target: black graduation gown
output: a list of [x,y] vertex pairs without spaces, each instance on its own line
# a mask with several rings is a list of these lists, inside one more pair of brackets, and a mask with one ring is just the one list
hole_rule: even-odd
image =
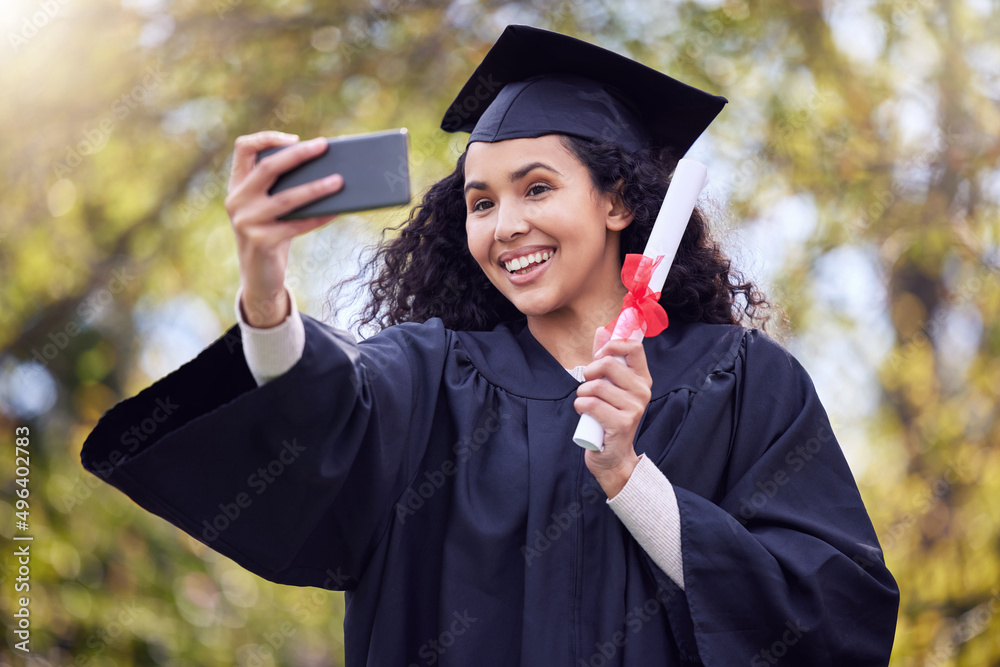
[[733,326],[676,323],[644,344],[653,380],[652,398],[638,432],[635,446],[662,470],[674,486],[680,513],[685,591],[680,590],[651,560],[605,503],[606,498],[570,437],[579,418],[573,407],[577,383],[534,338],[523,322],[501,325],[491,332],[448,331],[439,319],[395,326],[363,341],[305,315],[305,354],[287,373],[258,387],[247,368],[236,324],[188,363],[106,412],[83,445],[82,464],[143,506],[269,581],[346,591],[346,665],[578,666],[631,665],[887,665],[899,597],[853,477],[806,372],[793,357],[762,333]]

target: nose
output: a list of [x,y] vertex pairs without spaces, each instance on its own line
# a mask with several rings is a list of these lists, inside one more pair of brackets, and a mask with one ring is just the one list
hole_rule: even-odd
[[497,222],[494,232],[494,237],[497,242],[509,242],[518,235],[527,233],[530,229],[530,224],[525,217],[523,212],[518,206],[509,204],[502,206],[498,203]]

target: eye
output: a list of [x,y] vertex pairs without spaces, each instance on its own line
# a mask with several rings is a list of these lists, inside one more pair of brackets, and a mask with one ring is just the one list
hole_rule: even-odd
[[479,212],[483,211],[492,206],[492,202],[484,199],[480,199],[474,203],[471,210],[474,212]]
[[548,185],[542,184],[535,184],[530,187],[526,193],[530,196],[536,196],[541,194],[552,189]]

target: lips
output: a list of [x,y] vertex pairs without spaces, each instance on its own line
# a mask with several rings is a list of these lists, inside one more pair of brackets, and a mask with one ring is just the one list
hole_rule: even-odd
[[501,263],[509,273],[515,274],[519,272],[525,273],[535,266],[545,263],[554,253],[554,251],[544,250],[522,255]]
[[558,254],[557,248],[551,245],[533,244],[527,244],[502,252],[495,260],[497,265],[502,268],[509,284],[514,287],[526,287],[533,284],[545,275],[553,257]]

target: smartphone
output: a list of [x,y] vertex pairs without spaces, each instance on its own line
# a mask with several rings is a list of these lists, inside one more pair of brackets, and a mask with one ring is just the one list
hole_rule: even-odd
[[[278,220],[293,220],[332,215],[337,213],[368,210],[408,204],[411,198],[407,146],[407,128],[399,128],[385,131],[328,138],[328,148],[325,153],[282,174],[268,191],[271,194],[336,173],[344,177],[343,187],[337,192],[309,203],[280,216]],[[262,150],[257,155],[257,162],[269,155],[288,147],[282,146]]]

